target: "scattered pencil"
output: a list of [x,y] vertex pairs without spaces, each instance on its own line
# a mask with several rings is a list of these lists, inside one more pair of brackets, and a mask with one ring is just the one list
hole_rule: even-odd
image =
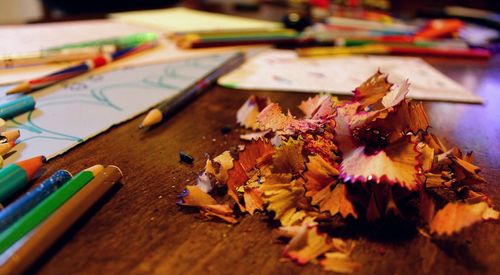
[[244,59],[244,55],[241,53],[236,53],[236,54],[219,67],[206,75],[199,81],[190,86],[172,98],[165,101],[155,108],[150,111],[140,125],[139,128],[148,127],[159,123],[185,107],[189,102],[199,95],[204,92],[204,90],[216,81],[219,77],[242,63]]
[[79,61],[95,57],[102,54],[115,52],[117,48],[113,45],[103,45],[105,46],[80,48],[72,48],[48,51],[44,50],[33,52],[14,54],[0,55],[0,68],[8,68],[13,67],[35,65],[53,63],[75,61]]
[[16,193],[24,188],[25,188],[41,167],[45,161],[45,157],[41,156],[38,156],[16,163],[9,164],[0,170],[0,203],[3,204],[8,200]]
[[475,58],[486,59],[491,57],[491,53],[489,51],[481,49],[444,49],[416,46],[393,46],[378,44],[368,44],[366,45],[347,47],[318,47],[297,49],[297,54],[302,57],[325,56],[360,54],[386,54],[409,55],[422,55],[427,56],[450,57]]
[[2,156],[10,152],[13,147],[15,147],[16,143],[15,141],[7,141],[9,142],[1,143],[0,144],[0,155],[2,155]]
[[82,74],[110,63],[116,60],[121,59],[156,46],[156,41],[154,42],[142,44],[136,47],[126,48],[117,51],[111,54],[105,54],[85,61],[81,63],[51,74],[35,79],[34,79],[21,83],[7,91],[6,94],[27,93],[35,89],[39,89],[53,84]]
[[103,165],[95,165],[79,173],[60,188],[40,203],[34,208],[1,233],[0,234],[0,254],[2,253],[32,230],[42,222],[74,195],[83,187],[94,178],[97,174],[103,170]]
[[163,115],[161,111],[160,110],[155,108],[156,109],[153,109],[149,112],[148,113],[142,122],[139,127],[140,129],[146,127],[160,123],[163,119]]
[[1,211],[0,212],[0,233],[4,230],[18,219],[24,215],[65,183],[71,179],[72,174],[65,170],[59,170],[53,174],[34,189],[28,192]]
[[0,143],[4,143],[8,142],[15,141],[20,137],[20,131],[18,130],[10,130],[0,133]]
[[73,224],[93,205],[116,183],[122,178],[122,173],[118,167],[110,165],[108,166],[92,180],[60,207],[29,234],[11,247],[0,257],[0,274],[21,274],[54,243],[57,239],[61,237],[68,228]]
[[194,158],[189,154],[185,152],[181,151],[179,154],[180,158],[181,161],[188,164],[192,164],[194,160]]
[[306,37],[300,37],[300,35],[291,35],[269,36],[264,36],[247,37],[209,38],[203,38],[199,37],[195,38],[188,37],[188,38],[177,41],[177,47],[188,49],[193,48],[219,47],[224,46],[233,46],[254,45],[267,44],[298,45],[296,46],[305,45],[309,45],[314,43],[314,39]]
[[42,50],[47,51],[55,51],[71,49],[75,49],[100,46],[113,45],[119,49],[134,47],[144,43],[149,43],[154,42],[158,40],[158,34],[150,32],[146,32],[144,33],[138,33],[119,37],[115,37],[95,40],[90,41],[73,43],[44,49]]
[[8,119],[29,111],[34,109],[35,107],[35,101],[33,97],[31,96],[23,96],[13,100],[0,104],[0,118],[4,119]]

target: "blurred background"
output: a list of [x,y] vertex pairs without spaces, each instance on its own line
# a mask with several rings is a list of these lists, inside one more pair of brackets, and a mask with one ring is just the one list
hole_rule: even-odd
[[322,0],[303,1],[291,0],[192,0],[185,1],[169,0],[109,0],[105,1],[99,0],[15,0],[0,0],[0,24],[15,24],[33,22],[43,22],[69,20],[97,18],[103,18],[107,13],[121,11],[164,8],[181,3],[186,6],[196,7],[214,11],[226,11],[234,9],[242,11],[259,9],[259,4],[263,3],[280,6],[297,4],[298,2],[327,3],[348,6],[365,6],[394,11],[401,17],[410,17],[437,12],[447,6],[457,6],[487,10],[496,12],[500,11],[500,0],[426,0],[421,1],[383,0],[368,0],[364,1],[354,0],[336,0],[332,1]]

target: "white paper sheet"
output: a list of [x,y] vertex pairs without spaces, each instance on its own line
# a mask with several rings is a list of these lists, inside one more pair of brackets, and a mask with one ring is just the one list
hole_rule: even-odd
[[353,90],[379,69],[389,75],[389,81],[397,83],[407,79],[411,82],[409,97],[424,100],[430,100],[478,103],[482,102],[478,96],[467,90],[419,58],[407,57],[375,56],[352,56],[317,58],[299,58],[294,51],[278,50],[265,52],[255,57],[236,70],[219,79],[219,84],[230,88],[306,92],[318,93],[325,92],[343,95],[351,95]]
[[199,31],[210,30],[208,31],[219,30],[244,30],[277,28],[282,27],[282,23],[223,14],[207,12],[180,7],[175,8],[126,12],[110,14],[110,17],[115,20],[148,27],[167,32],[178,32]]
[[218,67],[235,54],[228,53],[166,63],[143,66],[129,67],[102,73],[96,71],[66,84],[49,88],[33,94],[36,101],[36,109],[6,122],[9,128],[21,129],[21,143],[12,150],[18,151],[6,159],[7,163],[15,162],[38,155],[44,155],[49,159],[64,152],[70,148],[106,130],[112,126],[132,118],[152,107],[161,101],[170,98],[198,80],[209,72]]

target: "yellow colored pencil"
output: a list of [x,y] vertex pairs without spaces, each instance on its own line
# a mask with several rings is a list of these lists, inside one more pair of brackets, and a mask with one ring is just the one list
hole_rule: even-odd
[[385,54],[390,53],[390,49],[383,45],[361,45],[363,46],[343,47],[321,47],[305,48],[301,48],[297,49],[298,56],[305,57],[323,56],[334,55],[341,55],[364,54]]

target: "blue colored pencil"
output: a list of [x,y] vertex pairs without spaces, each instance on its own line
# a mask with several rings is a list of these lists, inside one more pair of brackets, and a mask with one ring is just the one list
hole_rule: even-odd
[[0,212],[0,233],[7,228],[17,220],[28,212],[51,194],[61,186],[72,178],[72,175],[66,169],[57,171],[44,181],[37,187],[31,191],[30,191],[9,205]]
[[34,109],[35,106],[35,102],[32,96],[23,96],[10,101],[8,101],[4,103],[0,104],[0,118],[5,119],[13,118],[14,117],[21,114]]

